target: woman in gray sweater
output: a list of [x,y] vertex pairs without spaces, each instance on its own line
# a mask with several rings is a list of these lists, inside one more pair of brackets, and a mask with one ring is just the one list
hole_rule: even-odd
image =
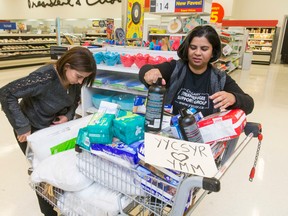
[[[19,145],[25,155],[27,144],[27,136],[36,131],[50,126],[63,123],[73,119],[76,109],[79,104],[82,85],[92,85],[96,75],[96,63],[91,52],[87,48],[81,47],[74,47],[67,51],[57,62],[45,65],[39,68],[27,76],[11,82],[4,86],[0,90],[0,100],[2,108],[6,115],[13,129]],[[45,215],[53,216],[57,214],[49,204],[38,195],[41,212]]]

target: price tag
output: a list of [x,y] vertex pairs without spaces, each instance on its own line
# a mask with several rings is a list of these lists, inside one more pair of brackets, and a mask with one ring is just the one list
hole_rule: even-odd
[[157,0],[156,3],[156,13],[174,13],[175,11],[175,0]]

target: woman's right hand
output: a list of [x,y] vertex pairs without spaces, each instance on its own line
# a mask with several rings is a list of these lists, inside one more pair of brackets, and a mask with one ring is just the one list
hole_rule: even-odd
[[31,136],[31,131],[28,132],[24,134],[18,135],[17,137],[18,141],[22,143],[23,142],[27,142],[27,138],[30,134]]
[[[155,68],[151,69],[145,73],[144,78],[145,82],[149,85],[153,85],[151,84],[156,83],[157,80],[160,76],[162,79],[162,74],[161,74],[159,69]],[[163,78],[162,81],[162,85],[166,85],[166,82]]]

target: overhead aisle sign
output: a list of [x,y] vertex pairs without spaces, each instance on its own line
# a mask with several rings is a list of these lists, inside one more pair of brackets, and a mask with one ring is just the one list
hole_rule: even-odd
[[151,0],[150,3],[150,12],[160,13],[164,13],[191,12],[203,12],[204,5],[203,0]]

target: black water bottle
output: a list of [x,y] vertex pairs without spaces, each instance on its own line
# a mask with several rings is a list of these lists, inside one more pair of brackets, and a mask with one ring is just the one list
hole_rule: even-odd
[[178,122],[183,139],[187,141],[195,142],[199,143],[203,143],[203,141],[202,136],[200,132],[195,118],[193,114],[188,114],[186,109],[184,108],[183,108],[179,110],[180,115],[181,115],[178,120]]
[[158,78],[156,83],[154,83],[149,87],[148,92],[146,108],[145,121],[145,130],[148,131],[160,131],[162,126],[164,103],[166,91],[166,89],[164,85],[162,85],[162,78]]

